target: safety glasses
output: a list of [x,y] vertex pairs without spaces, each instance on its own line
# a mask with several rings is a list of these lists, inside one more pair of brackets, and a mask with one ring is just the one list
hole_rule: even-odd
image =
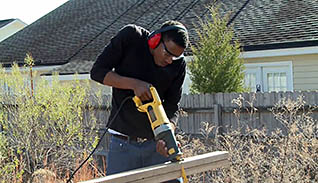
[[183,52],[180,56],[175,55],[168,50],[164,42],[165,41],[162,41],[164,49],[164,54],[167,56],[172,58],[172,60],[177,60],[183,57],[184,57],[184,56]]

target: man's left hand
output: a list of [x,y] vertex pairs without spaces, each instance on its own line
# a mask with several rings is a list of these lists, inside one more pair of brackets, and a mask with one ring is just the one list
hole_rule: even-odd
[[167,149],[165,141],[161,140],[159,140],[156,145],[156,151],[160,154],[166,157],[168,157],[168,149]]
[[[166,157],[170,156],[168,154],[168,150],[166,146],[166,144],[164,140],[159,140],[156,145],[156,151],[162,155]],[[180,149],[181,145],[179,141],[178,142],[177,140],[177,145]]]

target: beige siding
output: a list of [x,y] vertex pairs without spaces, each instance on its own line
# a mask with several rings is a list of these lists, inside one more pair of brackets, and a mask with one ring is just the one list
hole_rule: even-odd
[[293,69],[293,87],[295,91],[300,90],[318,90],[318,54],[310,54],[312,55],[308,55],[286,56],[275,57],[253,58],[249,58],[245,59],[245,63],[266,63],[275,62],[292,61]]
[[[92,80],[91,81],[87,75],[83,77],[79,78],[81,76],[79,75],[77,76],[81,84],[82,83],[84,84],[81,86],[87,86],[86,83],[87,79],[89,79],[89,83],[89,87],[93,93],[102,92],[102,94],[106,95],[111,94],[111,87],[103,85],[100,84]],[[33,76],[34,85],[36,86],[37,83],[40,78],[48,80],[50,82],[53,78],[53,76],[42,76],[42,77],[39,75],[46,73],[50,71],[56,67],[48,67],[40,69],[38,68],[33,70],[32,74]],[[72,83],[72,80],[75,80],[75,75],[60,75],[59,78],[61,84],[68,84]],[[21,71],[25,78],[30,78],[29,68],[25,70],[21,70]],[[9,72],[11,72],[11,70],[6,71]]]
[[[87,78],[89,81],[89,85],[88,86],[93,93],[97,93],[100,92],[105,95],[111,94],[111,87],[100,84],[90,79],[89,79],[89,75],[86,79],[86,76],[85,79],[81,78],[78,78],[80,83],[83,83],[82,86],[86,86]],[[75,80],[75,75],[68,75],[68,77],[69,78],[65,79],[65,76],[61,75],[60,74],[59,79],[62,84],[68,84],[72,82],[72,80]]]
[[[99,94],[106,95],[110,95],[111,93],[111,87],[104,85],[102,85],[94,81],[89,79],[89,85],[86,84],[87,80],[86,79],[82,80],[84,79],[78,81],[80,82],[82,87],[89,87],[90,92],[95,93],[97,93],[102,92]],[[69,84],[73,81],[69,80],[60,80],[61,84]]]
[[296,68],[294,72],[295,72],[299,73],[297,75],[298,77],[296,78],[301,78],[301,79],[310,77],[311,78],[315,79],[318,78],[318,74],[317,70],[315,71],[306,71],[300,70],[296,71]]
[[26,24],[20,20],[18,19],[17,19],[5,26],[0,29],[0,42],[4,40],[15,33],[27,26],[27,24]]
[[92,80],[89,81],[92,91],[93,89],[93,92],[97,92],[101,91],[103,95],[104,94],[111,94],[112,89],[111,88],[110,86],[103,85],[96,82]]

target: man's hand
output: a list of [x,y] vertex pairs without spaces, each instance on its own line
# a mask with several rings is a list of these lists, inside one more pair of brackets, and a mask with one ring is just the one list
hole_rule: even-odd
[[139,97],[142,101],[145,101],[153,99],[150,91],[150,88],[151,84],[141,80],[134,78],[122,76],[113,71],[111,71],[107,73],[103,81],[103,84],[117,88],[124,89],[130,89],[134,91],[135,96]]
[[[156,151],[160,154],[166,157],[170,156],[168,154],[168,149],[167,149],[165,141],[161,140],[160,139],[157,143],[156,147]],[[179,141],[178,142],[177,140],[177,145],[180,149],[181,145]]]
[[152,98],[151,91],[150,93],[150,88],[151,84],[148,83],[140,80],[136,79],[134,83],[134,87],[133,89],[135,96],[139,97],[142,101],[144,101],[151,100]]
[[168,149],[167,149],[165,141],[161,140],[160,139],[157,143],[156,148],[157,152],[162,155],[166,157],[168,157]]

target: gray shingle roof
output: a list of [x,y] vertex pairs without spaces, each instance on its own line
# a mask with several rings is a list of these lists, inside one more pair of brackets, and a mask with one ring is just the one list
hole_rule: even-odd
[[77,60],[73,60],[65,64],[58,68],[53,69],[53,70],[43,74],[41,75],[53,75],[54,73],[58,73],[61,75],[69,75],[77,73],[78,74],[87,74],[89,70],[93,65],[94,62],[90,61]]
[[[112,36],[123,26],[129,23],[134,23],[145,27],[150,30],[157,29],[165,21],[169,19],[179,20],[187,26],[189,30],[191,43],[196,41],[194,24],[198,22],[198,17],[203,17],[208,13],[206,6],[213,4],[214,0],[69,0],[69,1],[9,38],[0,43],[0,63],[9,64],[14,61],[23,62],[26,52],[31,52],[38,65],[57,65],[68,64],[57,70],[63,73],[80,72],[88,73],[92,64],[87,64],[94,61],[96,57],[103,49]],[[214,3],[220,5],[221,12],[226,13],[230,12],[232,18],[236,14],[233,24],[236,37],[246,50],[250,50],[297,46],[314,45],[318,45],[318,0],[249,0],[246,6],[240,11],[246,1],[228,0],[219,0]],[[78,68],[82,63],[83,68]]]
[[246,6],[246,8],[236,19],[234,24],[236,36],[240,39],[243,44],[247,46],[252,45],[256,45],[273,44],[294,42],[311,41],[318,40],[318,0],[253,0]]

